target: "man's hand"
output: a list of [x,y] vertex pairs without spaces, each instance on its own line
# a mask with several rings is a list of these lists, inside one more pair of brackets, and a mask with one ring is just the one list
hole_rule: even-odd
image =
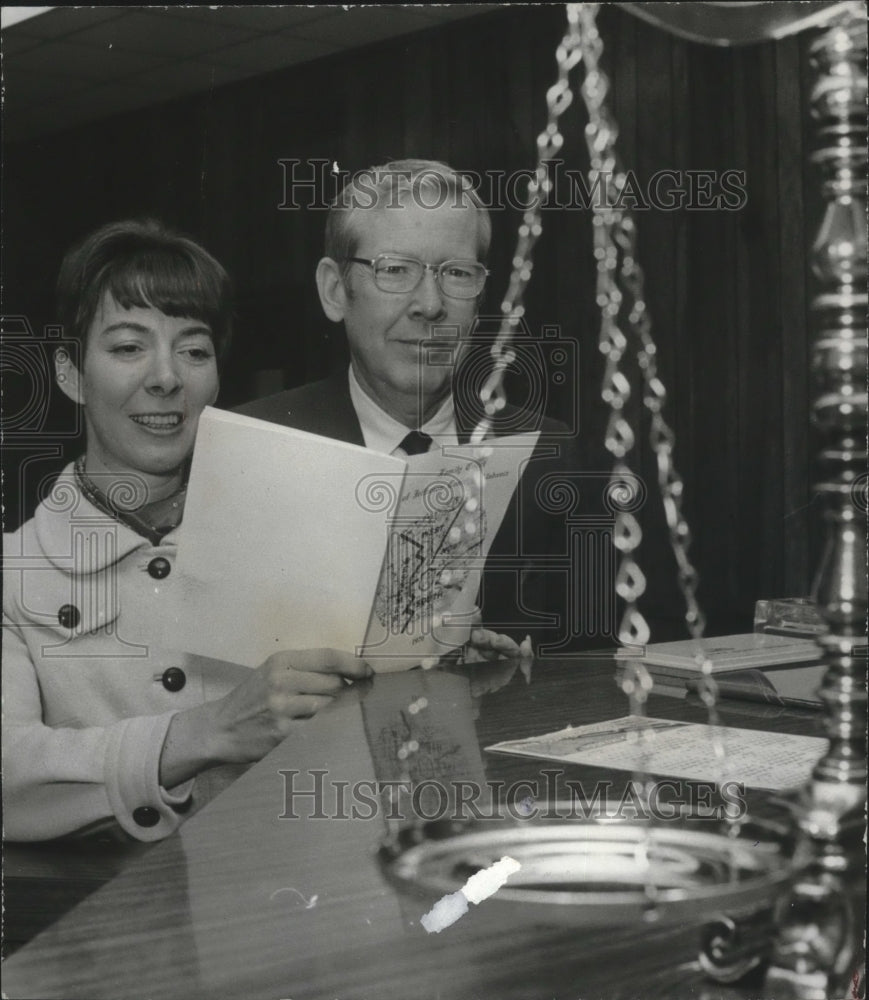
[[510,682],[518,668],[529,681],[533,652],[530,636],[518,644],[508,636],[476,626],[472,629],[469,641],[465,648],[464,663],[473,665],[469,674],[472,715],[475,720],[479,717],[481,697],[499,690]]
[[482,622],[482,611],[476,607],[472,613],[470,638],[464,649],[464,662],[478,662],[482,660],[496,660],[502,658],[515,658],[524,662],[533,659],[533,650],[530,636],[526,636],[520,645],[507,635],[496,633],[483,627]]
[[471,631],[470,638],[465,651],[465,662],[473,662],[483,660],[494,660],[503,658],[529,659],[534,657],[530,637],[526,637],[520,645],[507,635],[496,633],[481,626],[474,626]]

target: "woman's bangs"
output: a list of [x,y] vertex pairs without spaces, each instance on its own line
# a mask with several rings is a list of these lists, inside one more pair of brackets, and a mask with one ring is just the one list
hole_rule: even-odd
[[217,310],[216,297],[205,275],[200,274],[184,255],[160,253],[135,255],[111,272],[106,288],[121,308],[154,308],[171,317],[188,317],[212,324]]

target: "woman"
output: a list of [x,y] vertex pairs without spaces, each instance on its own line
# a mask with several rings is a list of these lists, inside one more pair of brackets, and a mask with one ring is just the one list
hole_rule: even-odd
[[40,840],[114,823],[140,841],[163,838],[228,779],[224,765],[246,765],[267,753],[298,719],[314,715],[344,687],[342,678],[359,679],[370,673],[366,664],[347,654],[324,650],[277,652],[256,670],[179,653],[160,645],[161,625],[174,607],[173,569],[188,466],[200,412],[218,396],[217,360],[230,338],[230,285],[224,269],[198,245],[152,222],[122,222],[101,228],[65,257],[58,282],[60,312],[67,336],[81,344],[78,363],[63,349],[55,357],[56,379],[63,392],[84,410],[86,454],[65,470],[30,522],[4,540],[3,733],[5,829],[10,840]]

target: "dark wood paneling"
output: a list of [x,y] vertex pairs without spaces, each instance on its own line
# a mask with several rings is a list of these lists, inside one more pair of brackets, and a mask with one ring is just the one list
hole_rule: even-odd
[[[395,156],[432,156],[480,172],[532,167],[546,114],[545,93],[556,77],[555,47],[565,31],[562,6],[500,8],[472,20],[365,48],[7,149],[5,162],[4,311],[27,315],[36,330],[52,319],[51,289],[63,249],[88,230],[118,216],[153,214],[200,237],[234,274],[239,290],[238,335],[221,398],[228,406],[253,394],[258,370],[279,369],[287,386],[318,377],[346,358],[340,331],[321,316],[312,273],[322,249],[323,212],[282,209],[282,158],[326,158],[351,171]],[[745,170],[749,200],[740,211],[638,212],[639,238],[663,377],[670,392],[668,417],[677,434],[676,464],[685,476],[704,601],[713,630],[748,627],[758,597],[806,593],[809,584],[811,507],[808,419],[806,284],[807,233],[817,223],[804,178],[803,59],[798,38],[730,52],[678,41],[606,4],[599,17],[624,162],[646,183],[658,169]],[[550,413],[566,417],[578,392],[582,459],[588,468],[601,469],[606,414],[598,396],[602,362],[598,351],[588,211],[548,211],[527,302],[531,330],[554,324],[580,344],[578,385],[550,393]],[[648,610],[657,620],[676,622],[681,614],[661,513],[650,502],[643,518],[649,535],[640,557],[649,577]],[[493,281],[487,308],[496,311],[506,284],[519,215],[515,209],[494,210]],[[577,99],[563,119],[566,165],[585,171],[584,115]],[[634,466],[653,481],[654,469],[647,443],[640,443]],[[24,511],[34,502],[25,485]],[[13,497],[6,516],[15,523]]]

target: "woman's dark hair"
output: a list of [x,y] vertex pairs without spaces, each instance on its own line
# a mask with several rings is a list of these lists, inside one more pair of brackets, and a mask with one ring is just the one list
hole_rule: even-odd
[[211,330],[218,359],[226,353],[232,333],[232,288],[230,280],[222,265],[197,243],[152,219],[122,221],[105,225],[88,236],[64,256],[57,284],[58,310],[66,335],[81,342],[82,359],[87,349],[87,334],[105,292],[109,292],[120,307],[156,308],[171,317],[187,317],[207,323]]

